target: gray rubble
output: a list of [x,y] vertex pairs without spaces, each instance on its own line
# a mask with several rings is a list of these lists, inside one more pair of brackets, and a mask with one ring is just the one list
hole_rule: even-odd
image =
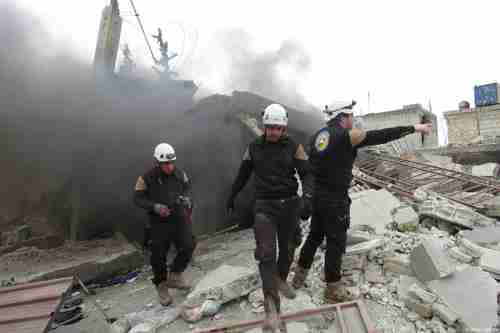
[[500,166],[496,163],[484,163],[486,164],[476,165],[472,166],[471,171],[472,175],[476,176],[487,177],[497,177],[499,176],[499,172]]
[[440,241],[432,238],[426,237],[419,246],[413,250],[410,256],[411,267],[420,281],[425,282],[433,280],[440,279],[452,274],[455,270],[455,268],[444,252],[444,247]]
[[468,240],[481,246],[485,246],[494,245],[500,243],[500,226],[496,225],[486,227],[482,228],[477,228],[473,230],[464,230],[459,233],[462,237]]
[[385,189],[380,190],[368,190],[355,193],[351,195],[352,202],[351,207],[351,227],[360,226],[366,226],[374,230],[376,234],[383,234],[386,226],[392,222],[393,218],[391,212],[395,209],[401,206],[401,202],[395,196]]
[[486,332],[492,328],[498,321],[497,312],[497,300],[496,295],[497,285],[495,281],[491,278],[489,274],[476,267],[470,267],[464,270],[458,271],[445,278],[428,282],[429,288],[445,302],[454,312],[458,314],[465,328],[477,331]]

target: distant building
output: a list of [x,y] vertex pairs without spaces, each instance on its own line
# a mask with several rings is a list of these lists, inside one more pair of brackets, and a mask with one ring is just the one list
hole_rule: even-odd
[[448,128],[448,143],[458,145],[484,143],[495,143],[500,141],[500,104],[471,108],[463,108],[461,102],[458,110],[449,111],[444,113]]
[[408,136],[396,141],[387,144],[387,146],[392,148],[395,152],[400,154],[406,152],[412,151],[423,148],[430,148],[438,146],[438,133],[437,118],[435,114],[424,108],[419,104],[406,105],[401,109],[377,113],[371,113],[357,117],[361,119],[362,126],[366,130],[382,129],[388,127],[413,125],[418,123],[431,122],[434,124],[432,132],[429,136],[418,135],[416,134]]

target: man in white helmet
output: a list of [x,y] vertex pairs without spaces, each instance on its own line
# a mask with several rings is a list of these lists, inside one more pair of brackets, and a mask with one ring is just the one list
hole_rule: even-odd
[[[157,289],[160,303],[165,306],[171,304],[172,299],[167,288],[189,289],[190,287],[184,279],[182,274],[191,260],[195,245],[192,230],[187,213],[191,208],[191,201],[189,196],[190,182],[185,172],[175,165],[176,155],[172,146],[167,143],[161,143],[154,149],[154,158],[155,164],[153,168],[138,178],[135,187],[134,201],[136,205],[146,210],[149,216],[149,221],[151,228],[151,264],[153,272],[153,282]],[[177,255],[167,275],[166,257],[172,243],[176,245]]]
[[313,211],[309,235],[301,250],[300,256],[292,283],[295,288],[299,288],[303,285],[314,258],[317,249],[326,236],[327,246],[325,257],[325,279],[327,284],[324,295],[326,302],[331,303],[345,302],[353,299],[341,281],[341,272],[342,256],[345,252],[347,233],[350,223],[350,200],[348,192],[352,179],[352,169],[359,148],[367,146],[383,144],[403,137],[413,133],[429,134],[432,128],[430,123],[387,128],[379,130],[365,131],[353,127],[353,102],[339,107],[325,107],[327,125],[318,131],[312,138],[310,145],[310,161],[314,176]]
[[[297,143],[287,135],[288,114],[284,107],[278,104],[270,104],[264,111],[262,121],[264,128],[264,134],[249,144],[246,150],[236,179],[232,186],[232,190],[226,206],[229,212],[233,210],[235,197],[244,187],[253,172],[255,179],[255,212],[254,231],[256,242],[255,258],[259,263],[260,276],[262,280],[266,314],[271,326],[285,329],[279,320],[280,306],[280,299],[278,291],[288,298],[295,298],[295,293],[286,282],[293,258],[289,254],[289,245],[292,241],[292,236],[297,229],[298,217],[301,202],[297,195],[298,183],[295,175],[297,171],[304,185],[304,193],[309,196],[310,182],[306,177],[309,172],[309,168],[306,154],[302,145]],[[277,261],[276,238],[278,239],[279,257]]]

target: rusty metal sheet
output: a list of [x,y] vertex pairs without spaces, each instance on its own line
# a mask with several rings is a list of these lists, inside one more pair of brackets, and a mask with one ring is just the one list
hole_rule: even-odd
[[64,278],[40,282],[22,284],[12,287],[0,288],[0,332],[33,333],[40,333],[45,332],[49,324],[51,318],[51,314],[56,311],[64,296],[69,290],[73,282],[73,277]]

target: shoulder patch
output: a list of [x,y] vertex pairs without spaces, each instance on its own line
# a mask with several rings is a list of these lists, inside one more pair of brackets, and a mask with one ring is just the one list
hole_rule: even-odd
[[135,187],[135,191],[145,191],[147,188],[146,184],[142,176],[140,176],[137,180]]
[[320,131],[315,140],[314,145],[316,151],[321,152],[325,150],[328,147],[330,139],[330,135],[329,131],[325,129],[325,130]]

